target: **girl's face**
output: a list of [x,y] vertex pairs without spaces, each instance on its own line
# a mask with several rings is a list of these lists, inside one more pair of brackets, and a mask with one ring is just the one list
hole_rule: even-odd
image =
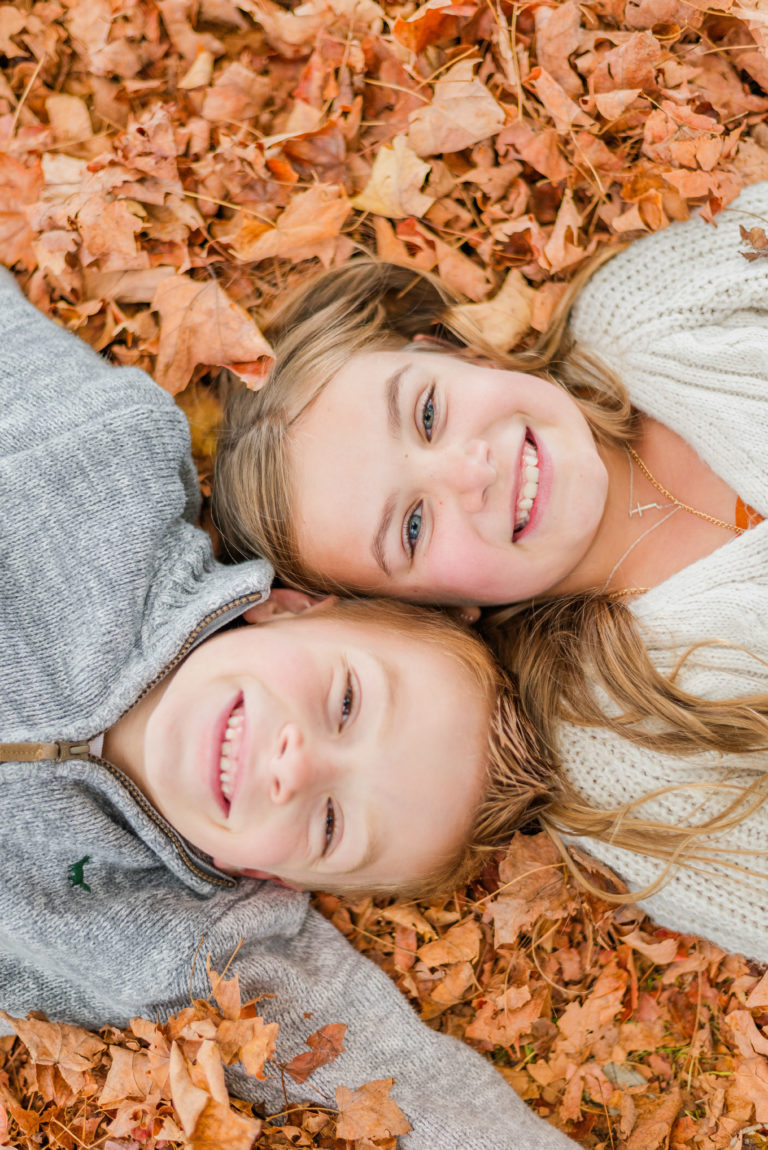
[[594,542],[605,508],[609,478],[587,422],[576,404],[561,388],[532,375],[477,365],[445,354],[407,350],[361,354],[351,359],[296,422],[291,443],[298,540],[305,562],[319,572],[351,587],[420,601],[489,605],[526,599],[554,589],[577,568]]

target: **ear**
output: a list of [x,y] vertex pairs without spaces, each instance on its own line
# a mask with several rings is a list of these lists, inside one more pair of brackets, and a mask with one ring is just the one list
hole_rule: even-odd
[[289,882],[273,874],[259,870],[244,869],[239,873],[244,877],[253,877],[259,879],[270,881],[285,888],[298,891],[303,889],[300,885]]
[[470,626],[473,626],[479,619],[481,615],[481,610],[479,606],[475,605],[467,605],[463,606],[452,606],[446,608],[447,613],[458,621]]
[[262,880],[270,881],[286,888],[301,891],[303,888],[268,872],[255,869],[242,869],[230,867],[214,859],[214,864],[221,870],[238,877],[251,877]]
[[280,618],[299,615],[312,610],[329,605],[334,600],[331,596],[318,597],[290,588],[275,588],[270,593],[269,598],[251,607],[243,615],[243,619],[250,624],[261,624]]

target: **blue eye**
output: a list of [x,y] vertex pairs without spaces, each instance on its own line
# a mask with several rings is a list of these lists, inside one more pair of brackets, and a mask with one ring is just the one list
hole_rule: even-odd
[[422,407],[421,416],[421,420],[427,442],[431,441],[436,415],[436,410],[434,396],[434,385],[428,393]]
[[336,818],[333,801],[329,797],[326,807],[325,830],[324,844],[322,854],[323,858],[326,855],[332,842],[335,828]]
[[406,519],[405,528],[406,542],[409,552],[413,555],[421,533],[422,523],[423,505],[420,503],[410,514]]

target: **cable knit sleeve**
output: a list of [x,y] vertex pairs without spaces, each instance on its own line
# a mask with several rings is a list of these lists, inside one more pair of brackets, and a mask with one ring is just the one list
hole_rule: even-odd
[[698,216],[636,241],[597,272],[581,292],[571,315],[570,329],[577,342],[589,346],[612,366],[630,352],[648,349],[648,340],[686,331],[692,335],[691,355],[696,358],[694,333],[700,328],[718,325],[741,327],[745,312],[764,326],[768,324],[768,260],[745,261],[739,227],[768,226],[768,181],[749,187],[709,225]]
[[734,490],[763,514],[768,516],[768,453],[765,449],[765,429],[768,424],[768,259],[745,260],[739,226],[768,226],[768,185],[767,181],[747,189],[711,226],[697,217],[640,240],[597,272],[578,298],[569,326],[577,344],[597,354],[623,381],[635,406],[679,433]]

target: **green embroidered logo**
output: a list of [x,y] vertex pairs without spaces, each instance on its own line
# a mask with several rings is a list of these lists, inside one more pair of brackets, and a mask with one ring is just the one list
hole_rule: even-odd
[[71,887],[80,887],[87,892],[91,891],[90,886],[85,882],[83,872],[84,866],[91,861],[90,856],[86,855],[80,860],[69,867],[68,874],[68,880]]

